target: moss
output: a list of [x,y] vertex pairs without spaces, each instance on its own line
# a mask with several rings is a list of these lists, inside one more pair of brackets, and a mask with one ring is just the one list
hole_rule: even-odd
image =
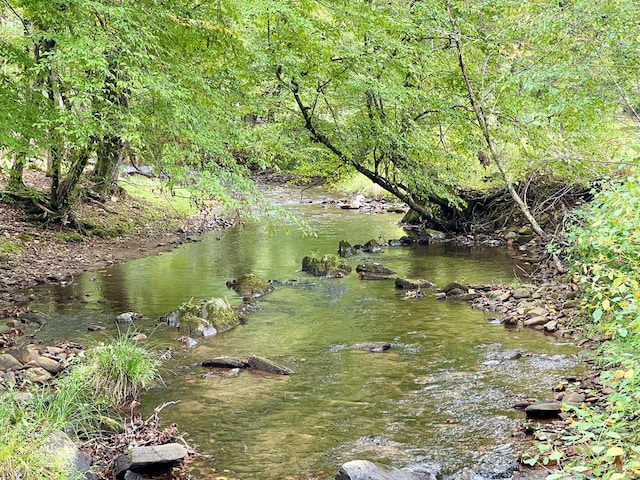
[[333,254],[327,254],[319,259],[314,257],[307,256],[302,259],[302,270],[307,272],[315,276],[321,276],[334,278],[341,277],[351,272],[352,268],[348,263],[337,255]]
[[273,290],[271,286],[267,280],[254,274],[245,274],[240,276],[235,280],[228,282],[227,285],[239,294],[246,298],[249,297],[257,297],[266,294]]
[[10,254],[17,254],[21,253],[24,249],[24,245],[19,242],[7,240],[5,241],[0,241],[0,252]]
[[230,304],[225,299],[219,298],[213,298],[194,302],[190,301],[182,304],[176,311],[165,316],[164,318],[175,317],[174,322],[177,321],[177,326],[186,328],[189,330],[195,330],[204,323],[214,327],[219,331],[227,330],[236,326],[240,323],[240,318],[238,308]]
[[83,241],[84,237],[80,233],[76,232],[66,232],[64,233],[57,234],[55,238],[58,243],[79,243]]

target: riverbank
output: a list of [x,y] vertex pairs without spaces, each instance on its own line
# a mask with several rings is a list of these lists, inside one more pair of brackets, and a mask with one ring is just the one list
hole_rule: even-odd
[[[30,219],[18,205],[0,202],[0,318],[10,317],[24,309],[30,300],[30,289],[42,284],[51,283],[71,282],[76,274],[168,251],[183,243],[193,241],[195,236],[202,233],[228,227],[232,224],[215,211],[198,212],[183,205],[176,205],[177,200],[167,197],[149,183],[137,184],[129,182],[129,185],[145,185],[147,192],[140,192],[140,188],[130,188],[131,193],[119,198],[112,198],[106,203],[91,201],[84,202],[79,210],[79,218],[93,229],[84,236],[72,228],[59,225],[48,225],[40,218]],[[29,185],[41,189],[46,188],[47,178],[38,172],[30,171],[28,175]],[[148,195],[155,196],[156,200],[150,201]]]

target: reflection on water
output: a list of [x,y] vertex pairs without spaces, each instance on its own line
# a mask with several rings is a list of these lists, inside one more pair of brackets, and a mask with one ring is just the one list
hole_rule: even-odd
[[[436,461],[451,471],[470,466],[496,445],[508,442],[521,414],[510,408],[517,396],[548,397],[548,387],[572,372],[574,349],[536,332],[515,330],[489,325],[485,314],[460,303],[435,301],[431,298],[404,300],[391,281],[362,281],[352,274],[343,279],[316,279],[299,272],[302,256],[335,252],[339,239],[355,243],[401,237],[397,215],[366,215],[314,205],[292,206],[318,231],[315,239],[281,231],[269,235],[262,224],[205,235],[201,242],[183,246],[169,253],[81,276],[71,288],[51,287],[52,301],[42,307],[53,319],[42,334],[83,339],[88,324],[101,323],[114,335],[113,317],[122,311],[135,310],[149,318],[138,327],[153,333],[151,339],[160,347],[171,345],[176,353],[164,372],[166,387],[155,388],[144,400],[147,412],[161,402],[180,401],[162,411],[165,422],[177,422],[197,449],[214,457],[199,464],[203,477],[212,469],[238,479],[305,478],[305,472],[318,472],[319,478],[331,478],[341,462],[359,458],[401,466],[421,460]],[[258,302],[260,307],[243,326],[201,342],[195,350],[183,351],[174,340],[179,334],[154,324],[153,319],[187,300],[221,296],[240,302],[224,283],[248,271],[276,280],[292,280]],[[428,246],[388,248],[379,254],[354,257],[351,262],[379,261],[403,277],[428,279],[441,286],[452,280],[471,283],[510,282],[515,269],[506,251],[490,249],[456,249],[445,244]],[[288,378],[242,370],[237,376],[196,366],[204,359],[220,355],[244,357],[251,354],[271,358],[295,370]],[[375,354],[343,348],[364,341],[389,341],[394,345],[387,353]],[[525,353],[521,359],[499,363],[486,361],[500,351],[515,349]]]

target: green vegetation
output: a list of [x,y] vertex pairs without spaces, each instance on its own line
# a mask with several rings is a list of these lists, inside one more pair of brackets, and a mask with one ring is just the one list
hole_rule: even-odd
[[[6,197],[18,197],[50,219],[66,220],[86,192],[104,199],[120,193],[117,183],[123,162],[151,166],[166,184],[164,191],[181,198],[180,188],[188,191],[190,206],[205,207],[214,199],[230,209],[248,211],[251,205],[264,209],[265,203],[248,176],[252,170],[269,168],[338,183],[360,175],[409,205],[435,225],[462,228],[450,218],[468,219],[481,203],[474,200],[498,187],[506,189],[538,235],[544,234],[518,182],[534,178],[587,183],[607,172],[608,163],[627,151],[624,143],[632,133],[615,125],[621,114],[638,118],[637,65],[640,61],[633,19],[640,17],[640,7],[636,1],[510,2],[448,0],[348,2],[344,0],[270,2],[265,0],[204,2],[194,6],[175,1],[114,3],[108,0],[82,0],[61,3],[42,0],[8,0],[0,5],[0,83],[0,149],[8,180]],[[36,157],[53,179],[47,195],[36,195],[24,186],[24,168]]]
[[71,480],[85,477],[77,472],[71,471],[63,456],[53,456],[48,454],[47,442],[55,432],[64,431],[68,433],[72,432],[85,438],[94,438],[98,433],[96,423],[114,413],[123,402],[130,401],[151,385],[152,381],[158,378],[158,362],[150,351],[121,335],[110,344],[100,345],[86,351],[86,356],[78,359],[69,372],[65,374],[51,387],[34,387],[25,392],[10,391],[0,394],[0,479],[5,480],[21,478],[27,480]]
[[22,244],[15,241],[5,240],[0,242],[0,253],[16,254],[21,252],[24,248]]
[[572,445],[578,455],[577,459],[566,458],[563,452],[544,443],[541,458],[559,462],[563,470],[547,478],[593,478],[612,479],[635,478],[640,474],[640,369],[640,191],[640,178],[637,171],[632,171],[624,181],[604,184],[593,200],[578,216],[575,225],[568,230],[567,235],[571,245],[569,258],[574,280],[583,290],[584,327],[589,337],[606,339],[592,358],[601,370],[601,380],[613,393],[609,395],[604,406],[596,408],[571,408],[571,435],[562,439],[563,443]]

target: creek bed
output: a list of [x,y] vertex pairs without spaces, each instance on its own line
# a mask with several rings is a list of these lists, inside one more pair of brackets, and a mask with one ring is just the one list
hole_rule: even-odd
[[[524,397],[550,398],[549,387],[576,373],[576,347],[532,330],[513,330],[490,324],[488,314],[473,310],[463,303],[435,301],[428,289],[426,298],[405,300],[392,281],[361,281],[354,272],[341,279],[313,278],[299,271],[302,257],[335,252],[340,239],[354,244],[400,237],[405,233],[396,226],[400,214],[367,215],[317,203],[302,205],[292,201],[288,208],[303,216],[316,231],[317,237],[304,237],[258,223],[202,236],[201,242],[184,245],[173,251],[78,277],[72,286],[49,286],[46,302],[33,306],[53,318],[38,335],[90,343],[118,333],[112,319],[122,311],[138,311],[147,318],[137,325],[159,349],[171,347],[174,353],[162,372],[166,386],[156,388],[143,398],[144,413],[163,402],[180,401],[162,410],[163,421],[178,423],[190,442],[213,458],[196,461],[197,478],[214,478],[217,474],[236,479],[333,478],[340,463],[354,459],[365,459],[399,467],[418,462],[435,462],[450,474],[475,465],[496,450],[512,456],[512,434],[524,416],[511,406]],[[515,264],[507,250],[480,247],[455,248],[445,243],[422,246],[385,248],[382,252],[351,257],[349,263],[380,262],[402,277],[427,279],[441,286],[448,282],[495,283],[517,281]],[[249,272],[285,283],[257,302],[259,309],[248,316],[248,323],[212,338],[200,339],[197,348],[187,351],[176,342],[179,333],[155,324],[153,320],[191,299],[225,297],[238,304],[242,300],[224,286],[226,281]],[[228,371],[205,369],[196,365],[204,359],[222,355],[245,357],[252,354],[272,359],[295,370],[292,376],[277,376],[244,370],[231,377]],[[392,348],[383,354],[348,349],[353,344],[373,341],[392,342]],[[517,360],[493,361],[502,351],[519,350],[524,355]],[[98,323],[108,326],[105,333],[87,333],[87,325]]]

